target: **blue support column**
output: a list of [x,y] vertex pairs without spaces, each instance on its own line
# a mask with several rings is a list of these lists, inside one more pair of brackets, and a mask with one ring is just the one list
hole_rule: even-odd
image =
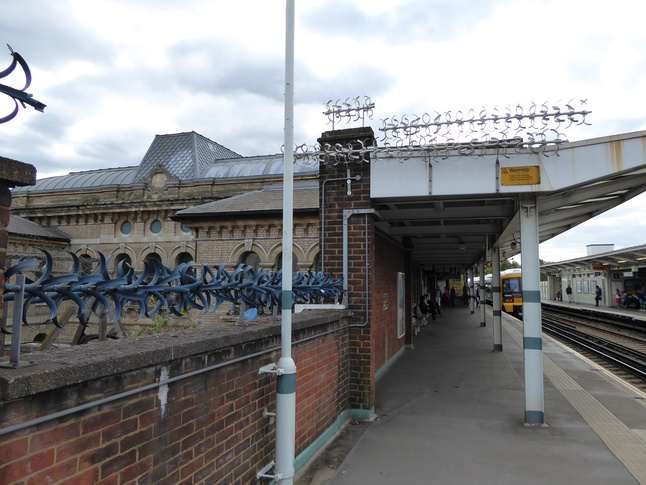
[[523,317],[525,371],[525,423],[530,424],[541,424],[545,423],[544,416],[543,358],[542,347],[540,287],[540,279],[538,223],[538,216],[536,204],[536,198],[534,194],[525,194],[520,196],[521,259],[522,269]]

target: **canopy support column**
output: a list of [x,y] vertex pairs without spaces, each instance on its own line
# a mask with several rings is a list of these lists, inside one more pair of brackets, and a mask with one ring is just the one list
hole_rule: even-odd
[[480,261],[480,267],[479,269],[480,275],[480,326],[486,326],[486,304],[485,281],[485,257]]
[[544,424],[544,416],[543,356],[542,351],[540,280],[538,217],[535,194],[522,194],[520,198],[520,214],[522,277],[523,313],[523,342],[525,366],[525,423],[530,424]]
[[502,323],[501,300],[500,269],[500,263],[499,250],[498,246],[493,246],[491,251],[492,263],[492,289],[493,323],[493,351],[503,351],[502,340]]

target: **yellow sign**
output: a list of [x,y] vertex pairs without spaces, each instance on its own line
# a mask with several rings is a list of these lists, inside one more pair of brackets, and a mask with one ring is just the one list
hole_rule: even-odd
[[604,265],[593,265],[592,264],[591,269],[597,271],[602,271],[608,268]]
[[501,167],[501,184],[506,186],[511,185],[525,185],[540,184],[540,170],[538,166],[524,166],[522,167]]

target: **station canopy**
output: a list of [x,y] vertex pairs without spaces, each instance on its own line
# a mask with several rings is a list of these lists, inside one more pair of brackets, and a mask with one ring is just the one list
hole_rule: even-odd
[[646,191],[646,131],[559,144],[558,150],[539,153],[507,153],[503,157],[493,149],[475,156],[463,156],[458,153],[433,158],[420,154],[403,159],[373,154],[371,170],[371,196],[378,214],[377,227],[411,250],[413,260],[427,267],[445,268],[454,267],[465,269],[475,266],[489,251],[492,246],[497,245],[503,258],[508,258],[520,253],[522,238],[520,232],[521,194],[535,194],[538,213],[539,242],[544,242]]
[[608,251],[594,254],[583,257],[551,263],[540,266],[543,270],[551,274],[558,274],[563,271],[568,271],[577,270],[582,268],[591,269],[617,269],[637,267],[642,267],[646,266],[646,245],[639,245],[618,250]]

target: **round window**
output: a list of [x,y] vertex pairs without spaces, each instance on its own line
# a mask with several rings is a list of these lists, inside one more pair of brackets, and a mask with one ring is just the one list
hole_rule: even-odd
[[157,234],[161,232],[162,230],[162,225],[161,221],[157,220],[156,220],[152,222],[150,226],[150,229],[152,233]]
[[121,233],[125,235],[127,235],[131,233],[132,231],[132,223],[127,221],[121,225]]

